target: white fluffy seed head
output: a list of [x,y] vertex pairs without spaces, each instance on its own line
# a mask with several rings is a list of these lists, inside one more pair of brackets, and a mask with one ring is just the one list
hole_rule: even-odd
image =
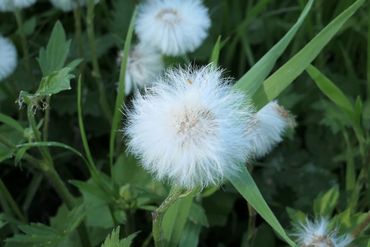
[[[153,80],[160,75],[164,68],[164,65],[161,54],[156,50],[143,44],[139,43],[132,48],[129,54],[128,61],[125,78],[125,90],[126,96],[137,89],[141,89],[152,84]],[[121,52],[118,60],[121,62],[122,52]]]
[[1,36],[0,37],[0,81],[1,81],[7,77],[12,73],[13,73],[17,65],[17,52],[15,47],[12,42],[8,39]]
[[0,11],[12,11],[18,8],[19,9],[26,8],[30,6],[36,2],[36,0],[0,0]]
[[139,38],[142,42],[157,48],[164,54],[169,55],[181,55],[193,51],[200,46],[206,37],[211,23],[207,9],[200,0],[148,0],[140,6],[139,13],[136,22],[135,30]]
[[125,130],[129,140],[129,150],[140,158],[143,166],[160,180],[168,180],[174,185],[185,188],[204,187],[221,183],[226,175],[234,175],[246,161],[248,146],[245,130],[245,123],[253,111],[242,94],[233,90],[226,80],[222,78],[222,72],[212,66],[207,66],[199,69],[178,69],[170,70],[142,95],[138,94],[133,102],[133,109],[128,111],[128,125]]
[[308,221],[307,219],[305,223],[298,226],[297,232],[295,235],[298,241],[299,247],[345,247],[349,245],[352,241],[352,237],[349,235],[338,236],[337,231],[335,230],[330,230],[329,223],[327,219],[322,219],[315,221]]
[[291,125],[293,125],[294,120],[293,119],[288,112],[275,101],[272,101],[260,110],[251,118],[247,124],[247,133],[249,146],[249,150],[250,154],[256,158],[260,158],[269,153],[276,144],[282,141],[282,137],[286,129]]
[[[86,6],[89,0],[50,0],[50,1],[54,7],[61,10],[65,12],[68,12],[74,10],[76,7],[81,6]],[[95,4],[99,2],[99,0],[95,0]]]

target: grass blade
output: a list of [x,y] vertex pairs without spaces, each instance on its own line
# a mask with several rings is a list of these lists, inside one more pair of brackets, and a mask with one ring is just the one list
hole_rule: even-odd
[[267,204],[252,177],[246,168],[242,169],[242,170],[240,175],[236,176],[229,176],[228,179],[239,193],[244,197],[247,201],[261,216],[289,245],[293,247],[296,245],[288,236],[276,217]]
[[344,110],[345,111],[350,113],[354,111],[354,109],[353,105],[341,90],[329,79],[323,74],[315,67],[311,65],[309,65],[306,70],[309,75],[322,92],[331,100],[338,106]]
[[268,78],[263,83],[261,88],[256,93],[253,98],[257,107],[261,107],[270,101],[274,99],[300,75],[311,63],[317,56],[325,46],[340,29],[343,25],[361,6],[365,0],[358,0],[350,6],[332,21],[302,49],[292,58],[287,62]]
[[122,115],[121,110],[125,100],[125,77],[128,58],[130,48],[133,34],[134,26],[134,22],[137,10],[135,9],[131,19],[124,46],[124,53],[122,59],[120,70],[119,82],[118,87],[118,93],[116,99],[113,118],[112,122],[112,126],[110,134],[109,147],[109,158],[111,170],[112,171],[116,138],[117,133],[120,123]]
[[297,21],[281,40],[268,52],[240,79],[238,81],[235,85],[236,88],[243,91],[247,94],[251,96],[256,92],[261,85],[264,79],[266,78],[273,68],[276,62],[285,50],[295,35],[305,19],[310,10],[312,6],[314,1],[310,0],[307,4]]

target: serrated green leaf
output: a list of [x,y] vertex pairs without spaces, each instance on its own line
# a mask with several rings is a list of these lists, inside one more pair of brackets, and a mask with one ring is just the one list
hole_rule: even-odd
[[296,245],[288,236],[276,217],[267,204],[258,188],[253,179],[246,168],[242,168],[239,175],[235,176],[227,176],[228,179],[239,193],[243,196],[246,200],[261,216],[265,220],[290,246],[295,247]]
[[248,96],[253,96],[258,89],[262,84],[263,80],[266,78],[273,68],[276,62],[283,53],[301,26],[312,6],[314,1],[310,0],[307,4],[297,21],[292,27],[278,43],[273,47],[240,79],[237,82],[234,87],[245,92]]
[[6,240],[6,242],[20,244],[27,244],[31,246],[37,246],[44,247],[57,246],[67,238],[77,227],[81,223],[84,218],[85,214],[82,212],[84,211],[82,205],[70,211],[66,216],[64,226],[59,229],[39,223],[32,223],[29,225],[23,225],[19,226],[19,227],[23,234],[16,234],[12,237]]
[[258,90],[253,97],[253,99],[258,108],[262,107],[269,102],[274,99],[300,75],[311,63],[317,56],[325,46],[329,42],[345,23],[363,4],[365,0],[358,0],[350,6],[332,21],[302,49],[287,62],[263,82],[262,87],[258,89]]
[[70,82],[70,80],[74,78],[74,75],[70,73],[72,72],[72,68],[68,67],[66,67],[62,69],[51,73],[47,76],[42,78],[39,88],[36,93],[36,95],[41,96],[50,96],[54,94],[56,94],[62,91],[69,90],[71,89]]
[[108,235],[101,247],[130,247],[134,238],[136,237],[138,233],[134,233],[123,239],[120,239],[119,235],[120,229],[120,227],[115,228],[110,235]]
[[57,21],[53,28],[51,35],[46,48],[41,48],[38,59],[37,59],[41,68],[44,77],[49,76],[52,72],[62,69],[66,61],[69,51],[70,45],[70,41],[66,41],[66,35],[63,27],[61,23]]

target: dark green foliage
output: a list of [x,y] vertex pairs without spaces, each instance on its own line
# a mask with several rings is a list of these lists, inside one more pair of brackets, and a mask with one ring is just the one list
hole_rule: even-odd
[[[244,178],[229,178],[233,181],[218,188],[212,188],[185,194],[169,208],[163,219],[163,236],[166,246],[216,246],[275,247],[286,246],[287,237],[294,225],[308,218],[325,216],[332,219],[331,224],[338,226],[340,233],[353,233],[366,218],[370,205],[369,181],[370,175],[370,63],[369,16],[369,1],[330,0],[324,1],[260,0],[204,0],[210,11],[212,25],[209,36],[200,48],[187,56],[190,61],[197,64],[207,64],[210,60],[226,69],[225,74],[237,79],[235,87],[249,94],[259,107],[276,98],[296,116],[297,126],[271,154],[248,165]],[[120,111],[114,120],[114,129],[98,101],[101,93],[95,81],[100,80],[110,108],[114,113],[115,102],[119,105],[124,101],[130,106],[132,97],[121,94],[116,102],[116,89],[121,73],[116,59],[119,51],[131,44],[127,39],[132,33],[128,31],[135,6],[141,1],[131,0],[103,0],[95,6],[94,23],[96,50],[100,76],[93,67],[94,58],[88,39],[85,7],[78,13],[64,13],[52,8],[48,1],[39,0],[33,7],[22,11],[23,25],[18,28],[13,13],[0,13],[0,33],[12,39],[18,48],[19,64],[15,73],[0,84],[0,246],[81,246],[84,229],[92,246],[115,247],[132,246],[151,246],[152,213],[168,195],[170,188],[168,184],[158,182],[141,167],[138,160],[126,152],[123,133],[115,128],[122,128]],[[68,204],[49,180],[55,170],[60,175],[62,182],[73,197]],[[370,233],[368,228],[357,235],[353,246],[369,246]],[[166,58],[166,65],[184,63],[184,58]],[[81,121],[84,126],[90,156],[81,137]],[[27,40],[29,57],[25,57],[22,48],[22,36]],[[81,34],[77,33],[76,14],[80,14]],[[81,112],[77,110],[77,95],[81,96]],[[81,75],[82,89],[77,91],[77,79]],[[272,212],[264,204],[258,190],[263,195]],[[28,120],[33,116],[35,120],[34,127]],[[245,199],[249,201],[257,210],[246,204]],[[121,88],[125,85],[121,74]],[[138,39],[133,34],[132,43]],[[249,177],[248,170],[256,183]],[[264,220],[274,226],[274,230]]]

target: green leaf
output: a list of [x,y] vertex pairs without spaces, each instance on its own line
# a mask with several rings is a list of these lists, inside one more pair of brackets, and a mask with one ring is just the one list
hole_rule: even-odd
[[108,235],[101,247],[130,247],[134,238],[136,237],[138,233],[134,233],[125,238],[121,240],[120,239],[119,237],[120,227],[115,228],[110,235]]
[[0,114],[0,122],[1,122],[15,129],[16,130],[17,130],[23,134],[24,129],[23,128],[17,121],[10,117],[1,113]]
[[58,93],[65,90],[70,90],[71,88],[70,84],[70,80],[74,78],[74,74],[71,74],[72,70],[72,68],[68,67],[66,67],[62,69],[51,73],[47,76],[43,77],[40,83],[39,88],[36,93],[35,95],[42,96],[50,96]]
[[66,41],[66,35],[63,27],[61,23],[57,21],[53,28],[52,33],[49,40],[46,48],[41,48],[38,59],[37,59],[41,68],[44,77],[49,75],[53,72],[62,69],[66,61],[69,51],[70,45],[70,41]]
[[322,92],[339,107],[346,112],[351,113],[355,110],[354,109],[353,105],[341,90],[329,79],[323,74],[315,67],[311,65],[309,65],[306,70],[310,76]]
[[180,243],[179,242],[179,247],[187,247],[198,246],[199,241],[199,237],[202,227],[201,225],[195,224],[189,221],[186,226],[183,232]]
[[286,210],[288,214],[288,215],[292,222],[296,223],[303,222],[307,219],[307,215],[303,212],[302,211],[287,207]]
[[335,186],[322,195],[318,196],[314,201],[314,212],[317,218],[318,217],[324,217],[324,216],[328,217],[330,216],[337,205],[339,196],[339,190],[338,186]]
[[331,22],[302,49],[294,56],[267,79],[263,83],[261,88],[256,93],[253,98],[255,103],[260,108],[270,101],[274,99],[300,75],[311,63],[317,56],[325,46],[334,36],[348,19],[361,7],[365,0],[358,0],[350,6]]
[[57,246],[67,238],[81,223],[85,216],[83,207],[79,206],[68,213],[65,217],[64,225],[62,227],[58,228],[51,227],[40,223],[32,223],[29,225],[23,225],[19,227],[23,234],[17,234],[10,238],[5,241],[9,243],[26,244],[29,246],[39,246],[44,247]]
[[289,245],[293,247],[297,245],[290,239],[276,217],[267,204],[258,188],[253,179],[246,168],[243,168],[240,174],[236,176],[229,176],[228,179],[239,193],[243,196],[246,200],[261,216]]
[[276,62],[283,53],[295,35],[305,19],[311,8],[313,4],[314,0],[310,0],[307,4],[297,21],[292,27],[278,43],[268,52],[235,84],[235,88],[244,91],[248,96],[253,96],[258,89],[261,85],[263,81],[269,74],[272,70]]
[[211,56],[210,61],[213,65],[217,66],[219,61],[220,52],[222,48],[225,44],[226,41],[221,41],[221,36],[218,36],[217,40],[213,48]]
[[177,246],[181,239],[181,237],[187,222],[195,192],[193,192],[181,198],[174,203],[166,212],[163,219],[162,224],[164,242],[169,246]]

